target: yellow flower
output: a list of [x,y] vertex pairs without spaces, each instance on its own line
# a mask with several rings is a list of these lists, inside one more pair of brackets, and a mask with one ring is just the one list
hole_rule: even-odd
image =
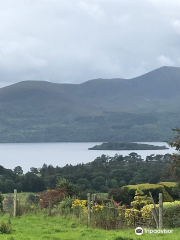
[[92,210],[99,211],[97,210],[102,210],[103,208],[103,206],[96,204],[98,205],[93,206],[92,209]]

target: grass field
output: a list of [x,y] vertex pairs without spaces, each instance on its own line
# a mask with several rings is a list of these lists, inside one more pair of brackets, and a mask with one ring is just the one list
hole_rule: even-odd
[[[36,193],[32,192],[19,192],[21,193],[17,193],[17,199],[26,200],[26,199],[30,194],[37,195]],[[5,197],[8,196],[12,196],[13,198],[14,194],[15,193],[10,193],[6,194],[1,194]]]
[[134,229],[124,230],[111,230],[111,231],[88,228],[87,225],[82,225],[77,218],[73,220],[69,218],[64,218],[60,216],[52,217],[44,217],[38,213],[38,215],[32,214],[26,214],[22,216],[14,218],[15,217],[9,218],[8,216],[0,216],[0,222],[3,221],[7,223],[9,219],[10,219],[13,232],[10,234],[4,234],[0,235],[0,240],[42,240],[46,239],[53,240],[129,240],[135,239],[138,240],[144,239],[151,240],[170,240],[168,239],[179,240],[180,238],[180,228],[174,229],[172,234],[157,234],[153,233],[153,234],[144,233],[139,236],[136,235]]

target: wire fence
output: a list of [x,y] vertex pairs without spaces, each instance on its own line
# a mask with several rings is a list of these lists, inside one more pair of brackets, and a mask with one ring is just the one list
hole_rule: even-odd
[[108,207],[104,206],[102,207],[106,210],[103,211],[106,213],[106,216],[111,216],[111,223],[112,221],[114,225],[114,229],[127,228],[131,228],[131,227],[135,228],[139,226],[141,227],[152,228],[156,228],[156,224],[151,212],[146,212],[138,211],[134,209],[124,209],[120,207]]
[[[133,209],[125,209],[121,207],[112,207],[106,206],[102,203],[103,209],[102,211],[89,210],[91,211],[90,224],[95,227],[106,229],[120,229],[135,228],[139,226],[146,228],[156,228],[156,224],[154,219],[152,213],[148,212],[144,212]],[[49,216],[57,214],[68,214],[72,213],[71,209],[68,211],[64,210],[64,213],[59,207],[59,201],[57,198],[57,202],[50,199],[45,200],[44,199],[42,203],[38,195],[30,198],[18,198],[16,204],[16,216],[21,215],[27,212],[40,212]],[[4,213],[8,213],[10,216],[14,216],[14,194],[11,193],[6,195],[5,199],[3,201],[3,209]],[[80,214],[76,215],[80,217]]]

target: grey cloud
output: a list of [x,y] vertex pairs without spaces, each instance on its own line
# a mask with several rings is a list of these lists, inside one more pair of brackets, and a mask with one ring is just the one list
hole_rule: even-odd
[[90,79],[99,78],[111,78],[115,77],[124,78],[131,78],[145,73],[163,65],[180,66],[179,45],[180,23],[179,10],[180,2],[175,0],[170,1],[166,0],[125,0],[90,0],[68,0],[54,1],[46,0],[28,1],[20,0],[18,1],[0,1],[0,20],[2,24],[0,26],[0,86],[9,84],[28,79],[39,80],[46,80],[54,82],[66,82],[79,83]]

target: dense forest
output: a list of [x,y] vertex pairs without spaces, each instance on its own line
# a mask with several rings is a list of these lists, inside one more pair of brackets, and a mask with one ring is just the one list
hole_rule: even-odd
[[165,177],[171,160],[171,154],[159,155],[153,155],[147,156],[145,161],[141,159],[141,156],[134,152],[131,152],[128,156],[116,155],[113,158],[105,155],[98,157],[92,162],[85,164],[80,164],[73,166],[68,164],[63,167],[48,165],[44,164],[40,169],[33,167],[25,174],[20,166],[15,167],[14,170],[6,169],[2,166],[0,166],[0,190],[4,193],[13,192],[15,187],[20,192],[37,192],[45,190],[48,187],[54,189],[59,179],[65,178],[74,185],[74,188],[84,191],[90,190],[92,191],[107,192],[111,188],[121,187],[129,184],[148,183],[157,183],[162,180],[167,181],[173,181],[176,179]]

